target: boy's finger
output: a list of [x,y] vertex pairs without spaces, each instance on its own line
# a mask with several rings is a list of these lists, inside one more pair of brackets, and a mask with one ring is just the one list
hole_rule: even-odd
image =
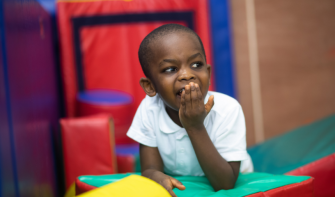
[[177,196],[173,191],[172,189],[167,189],[167,190],[170,194],[172,197],[177,197]]
[[202,93],[201,92],[198,84],[195,84],[197,94],[199,101],[202,101],[203,97],[202,99]]
[[191,82],[190,84],[191,94],[191,103],[192,107],[198,106],[198,97],[197,95],[195,83]]
[[181,96],[181,103],[179,104],[181,104],[180,108],[184,108],[185,106],[185,91],[182,91]]
[[185,106],[186,110],[190,109],[191,107],[191,98],[190,91],[190,87],[191,86],[187,85],[185,87],[184,93],[185,91]]
[[175,193],[174,193],[172,189],[174,188],[174,187],[171,180],[172,177],[167,176],[169,177],[163,181],[165,182],[161,183],[160,183],[170,194],[171,196],[176,197],[177,197]]
[[179,117],[183,117],[185,113],[185,91],[183,91],[181,95],[181,101],[179,111]]
[[203,101],[202,94],[200,90],[200,88],[198,84],[195,84],[197,99],[197,106],[203,105]]
[[175,179],[171,177],[171,179],[170,177],[173,187],[174,188],[178,188],[180,190],[185,190],[186,188],[181,182],[176,179]]
[[205,105],[206,113],[208,114],[214,105],[214,95],[211,95],[208,100],[206,104]]

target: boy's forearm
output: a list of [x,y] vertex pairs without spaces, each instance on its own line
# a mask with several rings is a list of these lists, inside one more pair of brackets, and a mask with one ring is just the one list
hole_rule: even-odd
[[163,171],[163,162],[161,158],[157,147],[150,147],[140,144],[140,159],[141,169],[142,175],[147,177],[150,178],[149,176],[155,171]]
[[208,135],[207,131],[203,124],[205,118],[208,114],[214,105],[214,96],[212,95],[209,97],[207,103],[203,105],[204,101],[204,97],[201,92],[198,84],[191,82],[185,86],[185,91],[182,92],[180,105],[179,112],[179,118],[181,123],[186,130],[188,134],[192,144],[198,160],[201,167],[211,184],[216,191],[222,189],[230,189],[234,187],[238,174],[239,163],[230,164],[219,154]]
[[194,129],[187,129],[188,134],[194,149],[200,165],[206,176],[210,182],[216,192],[217,191],[223,189],[232,189],[234,186],[238,176],[238,173],[234,174],[234,171],[231,165],[220,155],[209,137],[205,127]]

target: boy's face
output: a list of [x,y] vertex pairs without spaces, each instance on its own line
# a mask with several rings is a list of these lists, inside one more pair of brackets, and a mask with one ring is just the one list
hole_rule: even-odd
[[151,80],[156,91],[164,101],[165,105],[177,111],[179,110],[181,97],[181,92],[185,86],[191,82],[198,83],[204,99],[208,91],[211,71],[210,65],[207,65],[200,43],[196,36],[186,32],[173,32],[158,39],[150,45],[153,56],[149,63],[149,67],[151,76]]

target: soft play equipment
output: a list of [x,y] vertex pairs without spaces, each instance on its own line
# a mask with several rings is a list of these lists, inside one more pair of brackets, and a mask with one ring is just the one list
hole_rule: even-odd
[[[180,176],[173,177],[181,181],[186,188],[187,189],[183,191],[176,189],[173,190],[178,197],[204,197],[208,196],[215,197],[235,197],[242,196],[261,197],[265,196],[272,197],[280,197],[278,196],[293,197],[300,196],[302,197],[313,196],[313,178],[306,176],[273,175],[265,173],[251,173],[247,174],[240,174],[234,188],[229,190],[222,190],[215,192],[206,177]],[[129,173],[127,174],[101,175],[102,176],[79,176],[76,182],[76,192],[80,193],[91,190],[91,194],[94,194],[94,188],[99,188],[112,183],[124,180],[123,178],[134,175]],[[143,191],[143,194],[139,191],[138,195],[149,195],[152,189],[154,190],[156,186],[152,186],[152,188]],[[130,182],[129,185],[133,185],[135,183]],[[140,180],[137,184],[141,184]],[[131,187],[127,188],[131,191]],[[130,195],[122,195],[126,197]]]
[[327,196],[335,196],[335,178],[334,180],[335,172],[335,153],[305,165],[287,173],[285,174],[290,175],[305,175],[313,177],[315,179],[314,183],[315,191],[315,195],[320,197],[322,196],[326,197]]
[[254,168],[256,172],[265,172],[275,174],[308,175],[315,178],[315,196],[335,196],[335,155],[335,115],[333,115],[308,125],[296,129],[283,135],[274,138],[248,149],[248,151],[254,163]]
[[[76,98],[78,94],[93,90],[118,90],[132,95],[134,104],[132,110],[128,110],[124,113],[129,112],[129,116],[133,117],[137,107],[145,96],[144,92],[139,85],[140,78],[144,76],[138,60],[137,53],[140,43],[145,36],[154,29],[164,24],[171,23],[176,23],[184,25],[196,31],[202,39],[207,57],[207,62],[212,65],[208,10],[208,1],[200,0],[158,0],[114,1],[115,0],[93,1],[81,1],[63,0],[57,2],[57,12],[59,32],[61,56],[61,70],[64,88],[65,103],[67,117],[73,117],[79,112],[78,107],[84,103],[77,104]],[[214,84],[213,79],[210,84]],[[87,103],[84,104],[88,108]]]
[[77,116],[87,116],[102,113],[106,113],[111,115],[113,119],[114,125],[115,134],[114,138],[116,144],[127,144],[135,142],[125,135],[131,124],[133,117],[133,99],[131,95],[127,93],[121,91],[111,90],[88,90],[83,92],[78,93],[77,99],[77,103],[78,107]]
[[114,197],[126,197],[124,196],[130,197],[134,196],[139,197],[170,197],[169,193],[160,185],[154,181],[144,177],[137,175],[130,175],[130,176],[109,184],[100,188],[90,191],[78,196],[79,197],[109,197],[113,196]]
[[68,189],[78,176],[83,175],[93,175],[112,174],[117,172],[114,141],[113,126],[112,120],[108,115],[102,114],[93,116],[76,118],[68,118],[60,120],[63,157],[66,189],[67,187]]
[[118,169],[118,173],[138,172],[142,171],[141,170],[140,166],[139,149],[139,145],[137,142],[136,144],[118,145],[116,145],[115,150],[116,150]]

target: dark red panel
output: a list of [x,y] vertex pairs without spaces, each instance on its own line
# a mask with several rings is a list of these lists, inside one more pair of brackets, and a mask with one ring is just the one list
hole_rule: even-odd
[[331,196],[335,196],[335,153],[328,156],[311,163],[296,169],[285,174],[290,175],[295,175],[299,176],[304,175],[314,177],[315,179],[314,183],[315,187],[315,196],[322,197]]
[[64,165],[66,188],[68,188],[75,180],[79,175],[94,175],[111,174],[116,173],[116,160],[115,155],[113,134],[111,130],[112,126],[108,115],[98,115],[94,116],[79,118],[75,118],[61,119],[60,123],[61,125],[62,143],[63,151]]
[[37,0],[5,0],[1,1],[0,12],[1,61],[0,70],[0,120],[0,196],[6,197],[17,196],[31,196],[42,195],[52,197],[57,195],[56,181],[54,149],[52,140],[59,116],[58,96],[57,91],[55,59],[54,54],[54,46],[52,34],[51,19],[50,15],[41,7]]

